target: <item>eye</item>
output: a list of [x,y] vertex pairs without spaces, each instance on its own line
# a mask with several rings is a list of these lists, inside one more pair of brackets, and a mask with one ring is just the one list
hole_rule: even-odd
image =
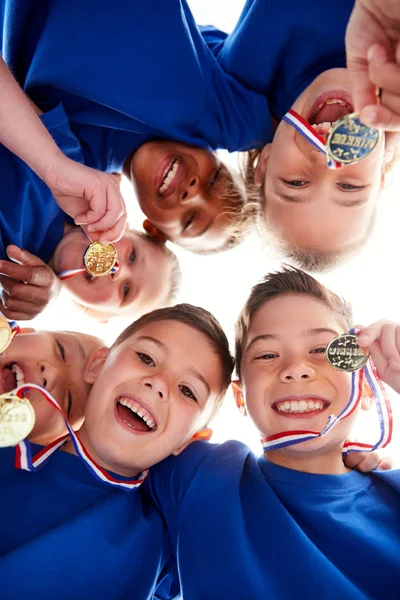
[[191,389],[184,385],[180,385],[179,388],[182,394],[188,398],[196,402],[198,402],[197,398],[195,396],[191,390]]
[[155,366],[155,364],[153,360],[150,356],[145,353],[139,352],[136,353],[140,361],[148,366]]
[[274,358],[276,358],[279,356],[275,353],[266,353],[256,357],[255,360],[270,360]]
[[186,231],[190,226],[193,222],[196,214],[197,213],[193,212],[186,221],[183,228],[183,231]]
[[68,389],[68,403],[67,416],[69,416],[72,408],[72,397],[70,392]]
[[84,275],[86,279],[89,283],[93,282],[95,278],[86,271]]
[[66,355],[64,346],[57,340],[56,339],[56,343],[60,354],[63,361],[65,362],[66,358]]
[[314,349],[309,352],[312,354],[324,354],[326,349],[326,346],[322,346],[324,347],[319,347]]
[[308,182],[307,181],[299,180],[293,180],[289,181],[287,180],[283,180],[286,185],[293,187],[301,187],[305,186]]
[[213,187],[217,182],[219,178],[221,171],[222,167],[219,167],[215,173],[213,178],[210,182],[210,187]]
[[136,252],[134,248],[133,248],[130,254],[128,259],[128,263],[131,264],[135,262],[136,258]]
[[337,186],[341,189],[346,190],[344,191],[360,190],[365,188],[365,186],[358,186],[350,184],[342,183],[341,183]]
[[129,294],[130,290],[130,287],[128,282],[125,282],[123,288],[123,300],[125,300]]

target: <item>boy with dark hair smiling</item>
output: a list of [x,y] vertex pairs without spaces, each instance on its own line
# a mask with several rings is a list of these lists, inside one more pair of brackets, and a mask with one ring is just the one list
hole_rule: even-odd
[[[371,388],[362,384],[364,371],[354,374],[334,370],[325,358],[325,350],[330,341],[351,327],[351,312],[343,301],[308,275],[294,268],[269,275],[253,289],[238,321],[236,332],[236,361],[239,379],[234,387],[238,406],[245,408],[263,438],[265,454],[258,458],[243,444],[233,441],[217,446],[202,443],[192,444],[180,457],[172,457],[153,470],[147,483],[153,498],[166,520],[178,562],[182,594],[185,600],[227,598],[231,600],[254,600],[258,598],[336,600],[398,599],[400,591],[398,555],[400,551],[400,471],[362,473],[349,470],[343,462],[345,445],[360,408],[370,405]],[[400,393],[400,326],[387,322],[379,322],[362,331],[358,339],[360,346],[368,349],[382,379]],[[354,408],[347,418],[341,417],[351,398]],[[338,417],[336,425],[320,435],[333,420],[332,414]],[[375,384],[366,370],[369,386]],[[286,443],[291,435],[297,443]],[[307,433],[306,442],[298,438]]]
[[142,502],[140,494],[133,491],[145,480],[149,467],[172,453],[177,453],[208,420],[221,402],[231,378],[233,363],[226,337],[215,318],[204,309],[183,304],[170,308],[157,310],[142,317],[121,334],[110,350],[104,347],[97,349],[90,358],[84,373],[84,380],[93,385],[87,401],[84,423],[78,433],[54,442],[45,449],[35,447],[31,460],[26,440],[18,446],[17,463],[22,469],[35,470],[38,462],[50,460],[35,473],[14,469],[14,451],[11,447],[0,451],[1,509],[10,516],[0,526],[0,573],[3,599],[26,598],[33,592],[40,598],[70,598],[129,599],[170,598],[177,596],[169,579],[163,577],[170,555],[167,537],[161,517],[154,508]]

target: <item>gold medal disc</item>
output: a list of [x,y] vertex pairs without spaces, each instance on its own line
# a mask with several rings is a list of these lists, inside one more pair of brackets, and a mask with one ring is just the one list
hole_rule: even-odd
[[84,256],[84,264],[88,273],[94,277],[103,276],[110,273],[118,259],[117,252],[115,246],[111,243],[104,246],[94,241],[86,250]]
[[12,333],[11,328],[7,319],[2,315],[0,315],[0,354],[4,352],[12,341]]
[[12,392],[0,395],[0,447],[15,446],[29,435],[33,428],[35,423],[35,412],[29,400],[20,398]]
[[325,355],[328,362],[333,368],[340,371],[349,372],[355,371],[363,367],[368,360],[368,355],[364,353],[358,344],[356,335],[350,334],[344,334],[333,339],[328,345],[325,351]]
[[366,126],[360,121],[357,113],[351,113],[339,119],[333,123],[326,141],[326,148],[328,156],[335,161],[345,165],[349,165],[357,163],[370,155],[376,147],[380,138],[380,131]]

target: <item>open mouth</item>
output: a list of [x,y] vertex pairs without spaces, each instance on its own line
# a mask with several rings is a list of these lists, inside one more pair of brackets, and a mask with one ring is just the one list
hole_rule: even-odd
[[4,393],[10,392],[15,389],[19,386],[25,384],[25,376],[23,371],[21,367],[16,362],[12,362],[5,365],[2,369],[2,375],[3,389]]
[[352,105],[350,96],[344,92],[340,93],[330,92],[332,93],[322,95],[312,106],[308,121],[315,129],[319,129],[323,126],[327,129],[334,122],[348,114],[352,113],[354,109]]
[[123,396],[117,399],[116,408],[119,417],[127,426],[133,430],[145,433],[148,432],[153,432],[157,430],[157,423],[155,417],[141,404],[132,398]]
[[314,397],[316,398],[303,398],[301,399],[287,398],[277,402],[272,405],[273,410],[284,415],[294,415],[298,416],[302,415],[307,416],[312,416],[320,413],[330,406],[330,402],[322,398]]
[[169,189],[177,174],[179,168],[180,162],[179,158],[174,158],[167,166],[164,171],[162,175],[162,179],[161,184],[158,189],[158,193],[164,196]]

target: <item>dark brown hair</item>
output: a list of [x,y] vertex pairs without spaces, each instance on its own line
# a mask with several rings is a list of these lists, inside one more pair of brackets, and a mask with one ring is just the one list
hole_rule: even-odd
[[341,316],[349,329],[352,324],[352,314],[350,305],[343,299],[328,289],[311,276],[297,268],[286,266],[280,271],[267,274],[262,281],[253,287],[244,307],[241,312],[237,321],[235,331],[235,361],[237,374],[240,380],[240,367],[243,354],[243,349],[253,317],[259,308],[267,301],[280,296],[290,294],[305,294],[322,301],[335,313]]
[[170,307],[158,309],[144,315],[127,327],[117,338],[111,347],[111,352],[122,343],[142,328],[150,323],[169,320],[181,322],[202,333],[207,337],[214,349],[220,361],[221,367],[220,392],[210,418],[214,417],[221,405],[227,389],[230,384],[234,365],[234,361],[229,349],[229,344],[226,336],[221,326],[215,317],[208,311],[202,308],[183,303]]

